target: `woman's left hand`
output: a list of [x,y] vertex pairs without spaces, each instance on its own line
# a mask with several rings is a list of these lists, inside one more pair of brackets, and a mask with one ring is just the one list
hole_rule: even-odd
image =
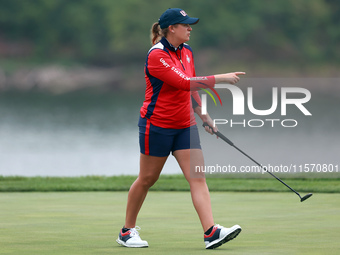
[[213,133],[218,131],[218,129],[216,125],[214,128],[214,123],[210,116],[208,114],[204,116],[207,118],[202,119],[203,123],[206,123],[210,126],[205,126],[206,133],[207,132],[211,134],[211,135],[215,134]]
[[194,110],[199,116],[201,119],[203,123],[207,123],[210,127],[206,126],[205,127],[206,132],[210,133],[212,135],[214,134],[213,131],[216,132],[218,131],[218,128],[215,126],[214,128],[214,123],[209,114],[207,113],[203,115],[201,112],[201,106],[197,106]]

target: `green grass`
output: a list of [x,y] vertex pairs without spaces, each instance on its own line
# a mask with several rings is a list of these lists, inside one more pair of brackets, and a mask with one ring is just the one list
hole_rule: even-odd
[[254,254],[323,254],[332,255],[339,254],[340,246],[340,194],[317,194],[301,204],[294,194],[283,193],[217,192],[212,192],[211,197],[215,220],[219,224],[227,226],[238,224],[244,229],[236,239],[212,251],[204,250],[203,235],[198,218],[192,205],[189,192],[150,192],[143,206],[138,219],[138,225],[142,227],[141,237],[149,242],[150,247],[142,249],[129,249],[118,246],[115,241],[119,230],[124,223],[124,215],[126,203],[127,192],[43,192],[11,193],[0,193],[0,254],[18,254],[22,255],[35,254],[73,254],[102,254],[152,254],[162,255],[173,254],[197,255],[210,253],[239,255]]
[[[33,191],[38,192],[42,191],[46,192],[59,191],[127,191],[137,176],[118,176],[110,177],[98,176],[76,177],[19,177],[0,177],[0,192],[20,192]],[[258,175],[243,176],[235,175],[208,176],[207,181],[209,187],[211,191],[237,191],[244,192],[248,191],[271,192],[291,192],[287,188],[269,175],[258,174]],[[340,180],[339,176],[332,178],[319,178],[323,175],[311,175],[307,178],[291,178],[296,175],[287,175],[285,176],[279,176],[287,183],[299,192],[339,193],[340,193]],[[162,175],[156,183],[151,189],[153,191],[189,191],[189,185],[182,175]]]

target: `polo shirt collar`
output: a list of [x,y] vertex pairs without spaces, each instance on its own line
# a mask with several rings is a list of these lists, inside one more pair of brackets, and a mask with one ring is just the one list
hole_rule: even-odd
[[163,36],[160,42],[168,49],[175,52],[176,51],[179,49],[180,51],[183,47],[183,44],[179,45],[180,46],[176,48],[164,37]]

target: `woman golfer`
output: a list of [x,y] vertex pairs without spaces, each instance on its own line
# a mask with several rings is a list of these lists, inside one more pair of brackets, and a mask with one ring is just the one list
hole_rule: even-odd
[[[153,46],[148,53],[145,65],[145,74],[146,86],[145,99],[140,111],[139,129],[140,157],[140,171],[138,177],[129,190],[126,212],[125,224],[118,236],[117,243],[127,247],[148,247],[148,243],[140,238],[136,224],[137,216],[150,187],[156,182],[168,157],[171,152],[176,159],[184,175],[190,186],[191,197],[204,231],[204,241],[207,249],[213,249],[235,238],[241,231],[241,227],[236,225],[228,229],[219,225],[215,225],[212,212],[209,192],[205,178],[204,173],[195,173],[195,166],[203,166],[204,162],[194,112],[200,117],[203,122],[213,126],[213,122],[208,114],[201,115],[201,102],[197,90],[201,88],[213,88],[216,83],[227,83],[234,84],[239,81],[238,75],[246,74],[242,72],[229,73],[209,76],[196,77],[192,49],[186,43],[189,39],[192,25],[197,23],[200,19],[189,17],[182,9],[174,8],[165,11],[152,27],[152,42]],[[206,131],[212,134],[212,130],[206,127]],[[218,131],[215,126],[214,131]]]

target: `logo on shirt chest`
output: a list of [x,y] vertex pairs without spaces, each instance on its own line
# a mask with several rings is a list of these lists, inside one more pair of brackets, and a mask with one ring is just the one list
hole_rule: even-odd
[[186,56],[187,62],[190,63],[191,61],[190,57],[187,55]]

